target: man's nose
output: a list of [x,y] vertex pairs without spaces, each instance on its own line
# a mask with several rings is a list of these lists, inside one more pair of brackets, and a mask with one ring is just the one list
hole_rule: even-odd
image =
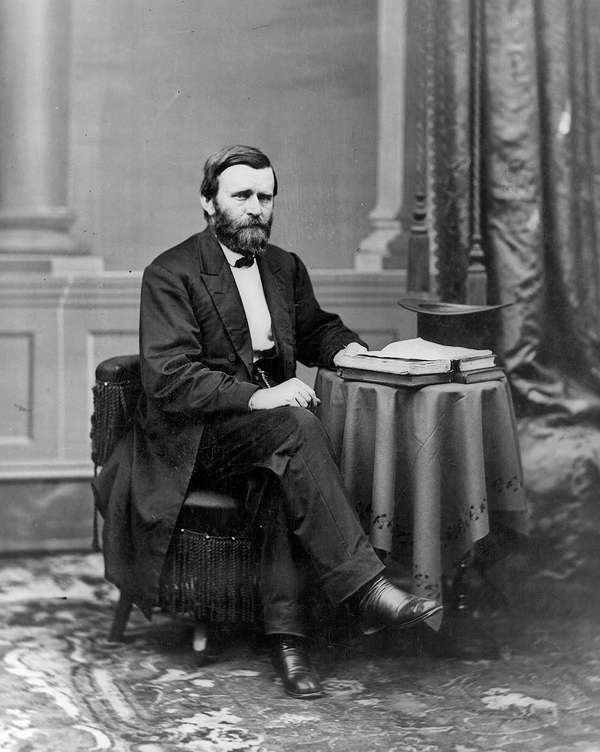
[[252,195],[254,196],[249,197],[246,203],[246,212],[253,216],[260,216],[262,209],[257,195]]

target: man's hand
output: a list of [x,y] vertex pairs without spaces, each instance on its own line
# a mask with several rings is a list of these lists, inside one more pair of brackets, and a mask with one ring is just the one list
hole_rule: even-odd
[[285,405],[305,407],[316,407],[320,402],[313,389],[299,379],[294,377],[274,387],[256,390],[250,399],[249,404],[250,410],[258,410],[271,409]]
[[344,348],[337,353],[333,358],[333,362],[337,367],[338,363],[337,360],[340,355],[349,355],[351,356],[356,355],[362,352],[367,352],[367,348],[359,343],[355,342],[351,342]]

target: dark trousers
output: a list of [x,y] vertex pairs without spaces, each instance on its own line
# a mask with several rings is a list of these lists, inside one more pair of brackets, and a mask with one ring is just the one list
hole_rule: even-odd
[[308,561],[324,592],[334,604],[339,604],[380,573],[384,567],[364,533],[345,490],[328,437],[319,419],[307,409],[296,407],[281,407],[274,409],[219,417],[205,426],[198,457],[198,468],[217,485],[226,486],[232,481],[261,473],[266,474],[267,492],[262,503],[268,505],[267,513],[259,516],[265,521],[261,560],[260,587],[266,632],[304,635],[305,630],[301,603]]

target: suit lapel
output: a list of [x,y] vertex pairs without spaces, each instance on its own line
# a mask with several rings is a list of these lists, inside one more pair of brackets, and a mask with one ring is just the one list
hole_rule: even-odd
[[267,253],[265,256],[258,258],[258,265],[268,307],[271,315],[273,336],[284,357],[290,357],[289,350],[293,342],[293,334],[290,310],[290,291],[286,289],[285,283],[278,262]]
[[239,292],[229,265],[218,242],[209,230],[205,230],[198,237],[199,242],[200,276],[209,294],[226,330],[234,348],[251,376],[253,356],[250,334],[247,321]]

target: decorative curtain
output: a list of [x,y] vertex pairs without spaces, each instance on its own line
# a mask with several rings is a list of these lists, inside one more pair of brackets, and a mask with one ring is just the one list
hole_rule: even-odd
[[[437,249],[438,294],[444,300],[464,303],[474,227],[480,221],[489,303],[515,301],[501,312],[497,346],[509,373],[519,414],[552,414],[557,421],[600,417],[600,2],[596,0],[439,0],[432,5],[430,33],[433,39],[432,103],[429,113],[432,184],[432,227]],[[479,51],[479,64],[475,69],[472,56]]]

